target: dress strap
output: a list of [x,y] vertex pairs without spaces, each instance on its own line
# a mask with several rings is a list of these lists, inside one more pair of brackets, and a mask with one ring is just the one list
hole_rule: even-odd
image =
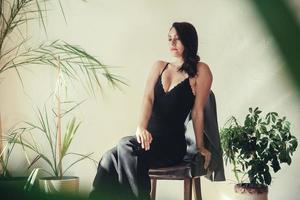
[[167,67],[169,63],[167,62],[165,66],[160,74],[161,76],[162,74],[165,70]]

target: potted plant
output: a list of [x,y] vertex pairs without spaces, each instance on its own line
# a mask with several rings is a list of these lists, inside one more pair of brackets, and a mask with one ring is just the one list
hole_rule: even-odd
[[[36,114],[37,118],[36,122],[25,121],[26,126],[23,127],[22,138],[16,136],[16,133],[12,133],[8,135],[8,140],[12,140],[16,143],[20,144],[23,148],[27,148],[33,151],[37,155],[30,164],[28,168],[32,168],[39,160],[43,160],[47,164],[49,168],[45,167],[38,167],[33,169],[28,179],[25,189],[30,190],[34,183],[39,172],[41,171],[47,174],[47,177],[40,178],[39,183],[41,189],[47,193],[50,192],[77,192],[79,188],[79,178],[72,176],[64,176],[68,169],[78,162],[86,158],[94,160],[90,158],[90,154],[85,155],[78,153],[68,152],[70,146],[79,127],[80,122],[77,122],[75,117],[69,120],[65,129],[62,131],[62,122],[65,115],[77,107],[80,103],[62,112],[62,104],[70,104],[70,102],[66,103],[62,102],[61,97],[61,91],[65,81],[62,78],[60,63],[58,69],[59,70],[56,87],[54,94],[57,108],[52,108],[50,112],[48,107],[45,105],[43,110],[37,108]],[[67,167],[63,169],[63,159],[69,155],[74,155],[79,157]],[[46,139],[46,146],[41,140],[42,138]],[[25,136],[30,135],[30,140]],[[43,143],[43,148],[38,144]],[[38,141],[36,137],[41,135]]]
[[[48,8],[46,0],[18,0],[14,1],[4,0],[0,2],[0,22],[1,26],[0,37],[0,75],[4,75],[8,71],[14,70],[23,86],[22,73],[22,68],[31,68],[35,66],[46,66],[58,70],[57,59],[60,55],[59,74],[63,74],[67,80],[79,82],[89,94],[96,94],[96,88],[102,91],[101,77],[106,79],[109,84],[114,87],[119,87],[121,83],[127,85],[119,76],[112,74],[110,68],[102,63],[96,58],[80,47],[60,40],[51,41],[47,41],[35,46],[29,43],[28,37],[26,33],[27,23],[32,20],[39,19],[46,34],[46,28],[44,20]],[[3,139],[11,146],[3,149],[10,150],[10,147],[14,147],[16,142],[25,147],[23,142],[16,132],[12,132],[8,134],[3,134]],[[38,156],[31,162],[31,166],[38,160],[43,159],[48,162],[47,158],[37,149],[34,147],[39,143],[35,141],[34,144],[28,143],[26,147],[36,150]],[[70,125],[66,135],[74,136],[79,125],[75,120],[71,119],[68,124]],[[58,114],[56,110],[57,117],[56,123],[59,124],[62,118],[65,113]],[[40,127],[33,123],[27,123],[33,125],[25,130],[33,129],[38,130]],[[8,156],[12,154],[2,153],[2,158],[6,157],[1,161],[8,161]],[[56,0],[60,5],[61,10],[66,21],[61,0]],[[46,113],[39,112],[39,119],[46,117]],[[34,170],[30,178],[32,178],[36,175],[38,170]],[[60,157],[56,161],[62,160],[64,154],[61,151]],[[44,129],[40,131],[46,131],[49,137],[48,130]],[[62,151],[63,147],[59,148],[52,144],[58,149]],[[71,141],[72,138],[67,138],[66,141]],[[58,176],[62,176],[61,169]],[[45,125],[41,128],[48,128]],[[55,173],[57,173],[57,169],[54,169]],[[5,163],[3,166],[7,166]]]
[[[33,151],[36,155],[35,159],[30,164],[29,168],[33,168],[33,169],[27,181],[26,190],[30,190],[36,179],[39,172],[44,172],[45,176],[39,179],[39,185],[41,190],[47,193],[66,192],[70,192],[74,193],[78,192],[79,186],[79,178],[75,176],[70,176],[66,175],[70,168],[79,162],[85,159],[89,159],[95,162],[97,162],[90,157],[93,153],[83,154],[69,151],[69,149],[80,125],[80,123],[73,117],[67,121],[67,127],[62,128],[63,116],[65,113],[50,113],[45,105],[44,110],[38,110],[37,122],[24,122],[28,125],[25,129],[24,134],[30,134],[31,139],[25,139],[16,141],[18,143],[24,147]],[[63,159],[70,156],[78,157],[66,166]],[[45,165],[42,167],[32,167],[40,160],[44,161]],[[42,142],[42,138],[45,138],[46,144]],[[39,136],[39,142],[35,139]],[[41,147],[40,143],[44,144]],[[49,116],[53,114],[53,117]]]
[[[26,176],[14,176],[12,172],[11,174],[10,167],[10,161],[16,145],[16,142],[17,138],[21,137],[21,136],[24,131],[24,129],[16,128],[16,125],[7,130],[7,133],[3,134],[2,120],[0,114],[0,187],[7,185],[18,188],[19,189],[23,189],[25,185],[26,181],[28,177]],[[29,161],[27,153],[25,149],[23,148],[22,150],[26,159],[29,165]],[[13,137],[7,138],[6,139],[6,135],[10,135]]]
[[[47,193],[62,192],[77,192],[79,188],[79,177],[66,176],[66,173],[72,166],[85,159],[89,159],[97,163],[97,162],[90,157],[92,153],[84,154],[69,152],[69,148],[76,134],[80,124],[75,117],[70,118],[67,123],[67,126],[63,129],[63,118],[69,113],[81,104],[81,102],[71,106],[70,108],[64,109],[62,107],[74,102],[68,101],[66,93],[67,87],[64,77],[61,71],[61,64],[60,57],[58,57],[57,62],[58,76],[54,93],[55,105],[50,114],[48,107],[46,105],[43,110],[37,108],[37,118],[36,122],[25,122],[27,126],[23,127],[25,133],[30,135],[31,140],[25,139],[24,136],[22,141],[18,139],[14,141],[18,143],[24,148],[28,148],[36,153],[37,157],[30,164],[29,168],[33,166],[37,161],[42,160],[49,166],[48,170],[46,167],[40,168],[35,168],[32,172],[28,180],[28,184],[26,185],[26,189],[29,190],[34,182],[39,171],[45,172],[48,176],[39,179],[40,188]],[[47,145],[44,145],[44,151],[42,151],[39,144],[35,138],[34,134],[41,134],[46,140]],[[64,165],[64,158],[71,155],[79,157],[76,159],[67,166]],[[46,151],[45,147],[49,147]],[[15,135],[11,135],[12,138]]]
[[291,157],[297,146],[297,138],[290,133],[290,122],[286,121],[286,117],[279,117],[278,113],[274,112],[269,112],[263,117],[259,116],[262,111],[257,107],[255,109],[249,108],[249,114],[247,114],[243,124],[239,124],[237,120],[234,116],[230,117],[221,130],[220,129],[222,147],[224,152],[225,164],[229,163],[233,165],[233,173],[238,183],[235,186],[235,191],[238,199],[265,200],[267,199],[268,191],[268,185],[270,185],[272,180],[271,167],[275,173],[281,169],[281,164],[284,163],[291,164]]

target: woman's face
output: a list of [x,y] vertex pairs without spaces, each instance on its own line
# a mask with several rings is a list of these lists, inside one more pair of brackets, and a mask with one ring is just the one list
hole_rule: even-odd
[[182,57],[183,52],[184,48],[184,47],[180,40],[178,35],[177,34],[176,29],[173,27],[172,27],[169,32],[168,37],[169,45],[169,49],[171,53],[171,55],[175,56],[176,57]]

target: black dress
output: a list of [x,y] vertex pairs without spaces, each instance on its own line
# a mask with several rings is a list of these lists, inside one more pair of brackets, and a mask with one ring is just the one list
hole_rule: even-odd
[[121,138],[118,144],[103,155],[99,163],[97,172],[93,184],[93,190],[89,196],[94,199],[105,199],[112,200],[116,199],[141,200],[150,200],[150,195],[151,185],[148,171],[150,167],[161,167],[175,164],[181,161],[186,152],[185,128],[185,121],[194,103],[195,97],[190,87],[189,78],[185,79],[174,87],[169,91],[165,92],[162,85],[161,76],[164,71],[168,66],[168,62],[160,75],[155,85],[154,92],[154,99],[151,116],[149,120],[147,129],[152,135],[153,139],[150,145],[150,150],[146,151],[141,148],[141,144],[138,143],[135,135]]

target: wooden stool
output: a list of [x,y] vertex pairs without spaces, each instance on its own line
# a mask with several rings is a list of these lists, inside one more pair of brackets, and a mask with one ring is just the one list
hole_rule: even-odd
[[202,200],[201,191],[201,185],[200,176],[198,177],[192,177],[191,175],[191,171],[190,164],[188,163],[182,163],[177,165],[168,167],[156,168],[151,168],[149,171],[149,175],[151,179],[151,200],[155,200],[157,180],[184,180],[184,200],[191,200],[192,198],[192,188],[193,186],[194,195],[194,199],[197,200]]

